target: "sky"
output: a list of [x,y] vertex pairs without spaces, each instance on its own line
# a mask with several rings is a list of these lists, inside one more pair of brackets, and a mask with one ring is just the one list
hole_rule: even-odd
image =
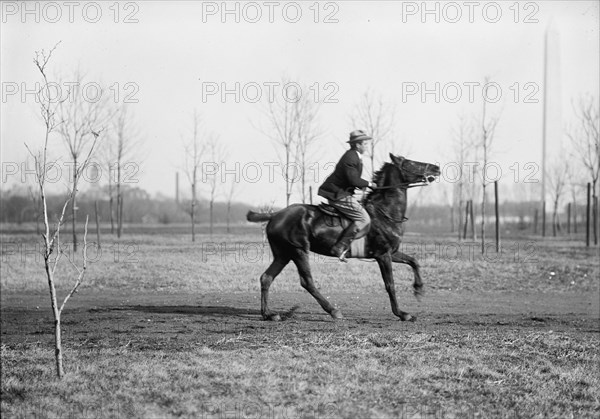
[[[270,93],[283,96],[282,79],[294,80],[305,87],[301,93],[319,104],[318,121],[322,134],[312,151],[311,177],[316,188],[324,179],[345,149],[349,132],[363,127],[352,125],[351,116],[366,91],[382,98],[395,122],[390,142],[383,147],[412,159],[437,163],[442,167],[441,183],[447,184],[454,156],[453,135],[461,115],[471,118],[481,114],[485,76],[494,83],[495,95],[488,97],[487,114],[499,117],[491,157],[507,182],[521,182],[529,163],[541,163],[544,38],[548,29],[554,35],[550,54],[548,158],[570,149],[563,132],[573,121],[573,101],[586,92],[598,97],[600,68],[599,5],[598,1],[474,2],[346,1],[329,2],[141,2],[2,2],[2,21],[0,30],[2,98],[0,124],[3,190],[33,178],[20,166],[28,157],[24,142],[34,149],[41,147],[44,130],[33,90],[40,77],[32,61],[36,50],[49,49],[60,41],[48,66],[50,80],[69,80],[76,68],[84,73],[93,98],[96,85],[110,86],[104,92],[116,106],[126,103],[140,143],[129,180],[152,194],[175,195],[175,173],[179,171],[181,192],[186,194],[190,184],[184,174],[184,142],[191,134],[193,112],[200,114],[202,132],[215,134],[228,153],[216,168],[226,181],[240,180],[235,190],[236,199],[256,206],[271,203],[281,207],[285,202],[281,154],[266,134],[268,123],[264,110]],[[52,157],[68,165],[66,149],[58,135],[51,137]],[[300,199],[298,189],[294,189],[293,202]],[[224,200],[224,186],[217,199]],[[54,187],[64,187],[60,180]]]

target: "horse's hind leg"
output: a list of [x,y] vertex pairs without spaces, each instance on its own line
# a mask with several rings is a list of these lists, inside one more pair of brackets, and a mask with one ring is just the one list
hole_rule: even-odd
[[423,283],[421,279],[420,272],[420,267],[416,259],[404,253],[397,251],[392,256],[392,261],[396,263],[401,263],[409,265],[412,269],[414,274],[414,279],[413,286],[414,294],[417,299],[419,299],[424,295],[423,287]]
[[275,259],[267,269],[260,277],[261,287],[261,313],[264,320],[280,321],[280,317],[277,313],[273,313],[269,310],[268,305],[269,288],[275,278],[289,262],[290,258],[286,258],[281,256],[275,256]]
[[392,258],[389,252],[376,258],[377,263],[378,263],[391,304],[392,312],[403,321],[413,321],[417,318],[399,309],[396,296],[394,280],[393,279],[392,262]]
[[343,318],[341,311],[334,308],[332,304],[326,299],[322,295],[315,286],[310,269],[308,252],[301,249],[296,249],[296,252],[292,258],[299,272],[301,282],[301,286],[307,290],[317,301],[325,311],[331,315],[335,319],[339,319]]

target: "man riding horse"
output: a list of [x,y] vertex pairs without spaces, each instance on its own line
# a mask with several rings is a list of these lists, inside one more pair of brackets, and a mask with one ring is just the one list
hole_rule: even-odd
[[370,223],[370,218],[368,213],[354,196],[355,189],[368,187],[373,188],[375,184],[361,178],[362,170],[362,156],[366,146],[365,142],[373,139],[361,130],[355,130],[350,133],[349,143],[351,148],[345,152],[337,164],[334,171],[325,181],[318,190],[318,195],[328,199],[328,203],[349,219],[351,223],[344,229],[338,240],[330,251],[342,261],[346,262],[345,255],[350,247],[351,242],[356,238],[363,237],[368,231]]

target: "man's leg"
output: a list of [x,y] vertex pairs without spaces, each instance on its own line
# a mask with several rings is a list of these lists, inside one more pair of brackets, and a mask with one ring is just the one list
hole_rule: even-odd
[[350,244],[355,238],[364,236],[368,230],[370,222],[370,218],[367,212],[353,196],[349,196],[340,200],[332,201],[328,202],[353,222],[344,229],[336,244],[331,249],[332,253],[342,261],[346,262],[345,255],[350,247]]

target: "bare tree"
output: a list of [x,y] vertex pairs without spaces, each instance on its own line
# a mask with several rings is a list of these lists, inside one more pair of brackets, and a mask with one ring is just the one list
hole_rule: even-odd
[[[63,100],[59,100],[57,112],[61,122],[56,126],[70,154],[72,169],[72,185],[78,185],[79,181],[78,177],[82,174],[79,168],[83,160],[97,137],[94,133],[92,127],[103,127],[108,117],[106,102],[106,97],[101,89],[99,91],[95,89],[93,96],[87,89],[82,89],[86,84],[81,73],[76,72],[72,81],[62,83],[70,86],[68,97]],[[74,189],[71,204],[73,250],[77,251],[76,219],[77,209],[77,189]],[[98,86],[95,82],[94,86]]]
[[574,107],[575,115],[577,119],[577,125],[568,130],[567,133],[575,150],[587,172],[592,184],[593,224],[594,243],[598,245],[598,181],[600,173],[599,107],[597,98],[590,94],[579,97],[579,101]]
[[197,208],[197,195],[198,177],[201,173],[202,156],[204,149],[204,147],[200,137],[199,128],[199,116],[195,110],[193,116],[192,136],[188,141],[184,141],[185,161],[185,172],[191,185],[191,202],[188,212],[191,218],[192,241],[195,242],[195,217]]
[[301,92],[293,92],[290,86],[297,86],[297,83],[293,83],[289,80],[284,78],[282,81],[282,86],[287,86],[282,95],[277,95],[272,98],[268,98],[265,111],[268,121],[269,128],[261,131],[271,138],[279,155],[279,146],[283,147],[283,158],[285,162],[282,172],[285,182],[286,207],[289,205],[295,176],[291,176],[292,165],[292,161],[296,147],[296,142],[298,129],[297,124],[299,120],[297,109],[297,103],[301,98]]
[[561,231],[558,213],[559,204],[570,174],[569,160],[564,158],[564,154],[562,151],[559,156],[554,160],[550,167],[547,178],[549,183],[553,206],[552,225],[553,231],[553,235],[555,238],[557,231]]
[[302,203],[306,203],[309,201],[307,183],[307,172],[311,161],[309,161],[311,148],[321,135],[321,131],[317,123],[317,116],[319,111],[319,107],[317,103],[313,102],[309,96],[305,95],[300,98],[295,104],[295,116],[296,120],[295,125],[297,129],[296,138],[296,146],[295,159],[299,172]]
[[28,190],[29,195],[32,203],[33,213],[35,218],[36,228],[36,234],[40,236],[40,217],[42,216],[42,212],[40,196],[33,191],[31,185],[29,185]]
[[223,144],[219,142],[219,138],[213,134],[208,134],[205,143],[206,152],[205,155],[209,160],[208,164],[203,164],[202,181],[208,186],[209,202],[209,232],[211,236],[213,234],[214,218],[214,204],[219,184],[220,176],[219,166],[221,167],[224,159],[225,159],[227,152]]
[[[260,205],[258,210],[262,213],[269,213],[269,214],[274,212],[274,206],[275,202],[272,200],[271,202]],[[263,243],[267,243],[268,238],[267,240],[266,227],[268,223],[269,222],[262,222],[261,225],[262,235],[262,239]]]
[[[108,139],[103,146],[103,147],[98,150],[102,164],[108,175],[107,178],[107,189],[108,199],[109,217],[111,229],[110,233],[115,234],[115,220],[116,218],[114,206],[115,201],[114,186],[114,166],[117,144],[117,142],[113,133],[109,132]],[[111,127],[111,131],[114,127],[114,123]]]
[[[116,117],[114,118],[110,141],[112,145],[109,149],[111,153],[109,160],[109,193],[111,193],[110,199],[112,202],[111,183],[115,183],[116,201],[117,237],[121,238],[123,226],[124,191],[122,186],[124,182],[132,181],[131,177],[137,172],[139,164],[139,159],[136,163],[132,160],[137,154],[138,160],[140,155],[141,143],[139,139],[137,130],[134,128],[131,113],[125,105],[117,110]],[[114,179],[110,179],[114,174]]]
[[229,186],[227,192],[227,198],[226,196],[227,202],[226,201],[227,211],[226,218],[227,228],[227,233],[231,232],[230,228],[231,212],[231,207],[233,198],[237,189],[238,183],[236,179],[234,178],[229,184]]
[[367,90],[363,95],[355,108],[354,112],[351,116],[351,121],[353,125],[353,129],[363,129],[374,139],[368,143],[370,147],[369,156],[371,164],[371,173],[374,173],[375,161],[377,150],[377,146],[388,139],[388,137],[392,134],[395,122],[395,107],[386,103],[381,95],[375,95],[371,90]]
[[490,81],[487,76],[484,83],[483,106],[481,120],[481,135],[479,144],[482,154],[482,174],[481,179],[482,183],[481,228],[481,248],[482,254],[485,253],[485,221],[486,199],[486,188],[489,182],[487,181],[488,177],[486,172],[488,161],[490,154],[496,126],[498,121],[498,117],[489,117],[486,113],[487,91]]
[[570,174],[568,184],[569,191],[571,196],[572,208],[573,227],[573,231],[575,234],[577,233],[578,197],[581,192],[585,189],[586,183],[586,175],[583,174],[584,168],[579,165],[571,164],[570,167]]
[[[472,146],[473,131],[471,125],[464,115],[460,115],[458,126],[454,131],[453,136],[454,137],[453,144],[455,160],[456,174],[457,179],[454,183],[454,193],[453,206],[457,205],[458,224],[458,234],[460,240],[463,229],[463,204],[465,201],[465,196],[470,196],[472,200],[472,194],[469,190],[469,175],[465,171],[465,164],[469,157]],[[472,181],[471,188],[472,190]]]
[[44,247],[43,249],[44,265],[50,293],[52,310],[54,319],[55,351],[55,359],[57,375],[61,379],[64,374],[62,351],[61,316],[67,302],[77,290],[84,278],[87,266],[87,229],[88,221],[87,216],[84,231],[83,259],[81,268],[68,258],[78,274],[74,284],[59,306],[57,292],[55,284],[56,270],[64,251],[60,243],[60,230],[64,220],[66,210],[70,201],[74,199],[77,188],[77,182],[89,163],[91,157],[97,142],[99,134],[90,128],[93,138],[87,153],[83,155],[77,168],[67,197],[52,232],[50,226],[49,213],[45,188],[48,157],[48,142],[50,134],[57,128],[56,115],[57,108],[60,104],[53,104],[50,98],[49,85],[46,73],[46,67],[56,46],[46,54],[44,50],[35,54],[34,63],[41,74],[43,79],[43,86],[38,93],[41,109],[41,113],[45,128],[45,136],[43,150],[35,154],[26,146],[33,158],[35,165],[36,181],[39,187],[40,199],[43,209],[44,231],[42,235]]

